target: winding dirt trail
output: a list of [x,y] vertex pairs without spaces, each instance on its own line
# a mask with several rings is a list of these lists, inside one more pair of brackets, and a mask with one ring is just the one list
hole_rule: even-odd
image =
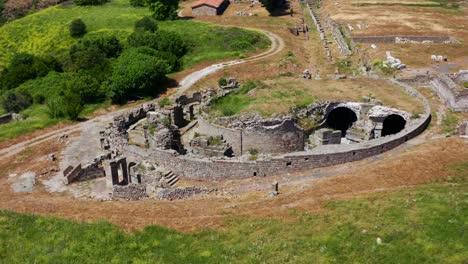
[[[222,63],[218,63],[214,64],[192,73],[182,79],[175,95],[180,95],[201,79],[223,68],[243,63],[265,59],[275,55],[282,50],[285,46],[284,40],[277,35],[267,31],[251,28],[244,28],[250,30],[256,30],[261,32],[269,38],[271,42],[271,46],[269,50],[242,60],[235,60]],[[29,147],[35,146],[49,140],[64,134],[85,130],[93,126],[98,122],[107,122],[111,121],[113,116],[119,113],[128,110],[126,109],[119,109],[91,119],[84,122],[69,126],[46,133],[7,147],[0,149],[0,160],[10,157],[19,153]]]
[[180,95],[190,88],[190,87],[203,78],[220,70],[226,67],[259,60],[267,58],[272,56],[278,53],[284,49],[285,45],[284,40],[279,36],[268,31],[255,29],[251,28],[243,28],[246,29],[260,31],[268,37],[271,42],[271,46],[270,49],[260,54],[244,59],[230,61],[211,65],[200,70],[192,73],[182,79],[179,83],[179,87],[177,91],[176,95]]

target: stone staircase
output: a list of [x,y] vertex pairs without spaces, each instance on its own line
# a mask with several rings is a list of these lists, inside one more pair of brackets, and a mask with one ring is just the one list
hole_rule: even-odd
[[163,180],[165,184],[168,187],[172,187],[180,180],[172,171],[168,171],[164,173]]

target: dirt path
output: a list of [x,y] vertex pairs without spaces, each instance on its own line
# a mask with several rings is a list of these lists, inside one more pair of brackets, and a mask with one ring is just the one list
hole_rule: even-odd
[[[270,39],[271,43],[270,49],[264,52],[242,60],[237,60],[214,64],[192,73],[187,76],[180,81],[180,85],[176,93],[178,95],[189,89],[194,84],[201,79],[223,68],[243,63],[264,59],[274,55],[281,51],[285,45],[283,39],[276,35],[270,32],[262,30],[258,30],[263,33]],[[115,115],[126,110],[127,109],[120,109],[122,110],[113,111],[81,123],[70,126],[46,133],[27,140],[23,142],[12,145],[6,148],[0,149],[0,160],[10,157],[17,154],[25,149],[47,141],[55,137],[58,137],[64,134],[86,130],[87,128],[91,128],[98,122],[108,122]],[[259,29],[245,28],[252,30],[257,30]]]
[[[267,51],[257,55],[250,57],[246,59],[236,60],[231,61],[222,63],[214,64],[204,68],[198,71],[193,72],[184,78],[179,82],[179,87],[177,91],[176,95],[179,95],[183,93],[193,85],[200,80],[205,77],[222,69],[226,67],[259,60],[267,58],[272,56],[276,54],[282,50],[285,46],[284,40],[277,35],[270,32],[263,30],[259,30],[268,37],[271,42],[271,48]],[[259,29],[248,28],[244,28],[246,29],[255,30]]]

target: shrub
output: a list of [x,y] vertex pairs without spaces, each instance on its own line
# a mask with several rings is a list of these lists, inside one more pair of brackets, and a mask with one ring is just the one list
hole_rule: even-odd
[[62,107],[63,105],[63,99],[60,97],[51,97],[47,99],[46,103],[49,117],[55,119],[63,117],[64,115]]
[[25,109],[31,105],[33,101],[31,96],[30,94],[25,92],[10,91],[6,93],[2,99],[2,107],[8,112],[13,112],[17,113],[24,109]]
[[77,120],[79,116],[79,115],[83,109],[84,104],[81,96],[79,92],[79,88],[75,86],[77,88],[67,90],[64,95],[63,100],[65,102],[63,105],[63,113],[71,120]]
[[171,100],[167,97],[165,97],[159,101],[158,104],[160,107],[164,107],[172,104]]
[[129,49],[122,54],[118,59],[113,70],[109,83],[106,84],[106,88],[108,95],[112,100],[113,102],[122,103],[126,101],[131,96],[159,92],[161,89],[155,89],[155,85],[164,79],[166,74],[169,72],[170,66],[164,61],[147,54],[146,54],[139,49]]
[[74,37],[79,37],[83,36],[87,32],[85,23],[80,19],[75,19],[70,23],[69,27],[69,31],[71,36]]
[[79,6],[94,5],[102,5],[109,2],[111,0],[74,0],[74,3]]
[[106,56],[104,52],[97,47],[93,46],[85,49],[73,50],[73,53],[70,53],[70,57],[72,64],[71,68],[76,71],[81,70],[91,69],[100,65],[104,64],[106,61]]
[[143,0],[130,0],[130,5],[134,7],[141,7],[145,6],[145,1]]
[[188,50],[188,45],[178,34],[174,32],[162,31],[158,31],[154,33],[146,31],[137,31],[128,36],[128,42],[131,47],[139,47],[146,46],[154,49],[160,51],[169,52],[174,54],[178,58],[182,57]]
[[118,57],[123,50],[122,46],[119,41],[115,36],[98,36],[92,35],[94,36],[88,36],[84,38],[79,40],[77,44],[73,45],[69,52],[72,57],[74,53],[92,48],[96,48],[103,52],[107,58]]
[[146,17],[144,17],[136,22],[135,25],[135,30],[139,30],[153,32],[153,33],[157,31],[158,30],[158,26],[156,22],[153,18],[145,16]]
[[54,58],[50,57],[43,58],[37,57],[31,54],[25,53],[16,53],[13,57],[10,63],[7,67],[2,73],[0,77],[0,84],[3,89],[8,90],[16,87],[29,80],[44,76],[51,71],[60,71],[62,70],[60,65]]
[[152,13],[152,15],[154,19],[163,21],[164,20],[173,20],[177,18],[177,12],[179,5],[179,0],[145,0],[146,1],[145,3],[149,8]]
[[218,79],[218,85],[221,86],[225,86],[227,85],[227,81],[225,77],[222,77]]

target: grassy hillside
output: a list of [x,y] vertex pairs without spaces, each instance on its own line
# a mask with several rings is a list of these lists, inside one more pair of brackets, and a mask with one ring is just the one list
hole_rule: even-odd
[[[467,227],[468,208],[466,199],[468,162],[452,168],[455,176],[447,181],[409,189],[377,193],[361,198],[326,203],[324,212],[319,214],[291,211],[291,216],[297,220],[288,222],[272,219],[255,219],[237,218],[229,220],[224,231],[206,231],[186,234],[151,225],[142,231],[126,234],[117,227],[105,222],[83,224],[47,217],[41,217],[0,211],[0,262],[5,263],[169,263],[464,263],[468,260],[467,241]],[[381,238],[382,244],[377,244],[377,238]]]
[[[135,8],[129,5],[128,0],[112,0],[111,3],[100,6],[77,6],[70,4],[55,6],[17,20],[0,28],[0,68],[5,67],[14,52],[28,52],[37,55],[43,55],[47,54],[59,57],[65,55],[76,40],[69,36],[68,25],[73,19],[80,18],[87,24],[88,34],[110,34],[115,35],[124,43],[127,36],[132,32],[135,21],[150,13],[147,8]],[[235,32],[226,32],[222,27],[185,20],[183,21],[171,21],[158,23],[161,29],[176,31],[180,33],[193,44],[193,49],[184,59],[184,66],[188,67],[202,61],[241,56],[242,52],[266,47],[269,43],[265,36],[257,47],[231,47],[227,49],[223,44],[240,34],[244,35],[251,35],[243,30],[235,30]],[[258,36],[258,33],[251,33]]]

